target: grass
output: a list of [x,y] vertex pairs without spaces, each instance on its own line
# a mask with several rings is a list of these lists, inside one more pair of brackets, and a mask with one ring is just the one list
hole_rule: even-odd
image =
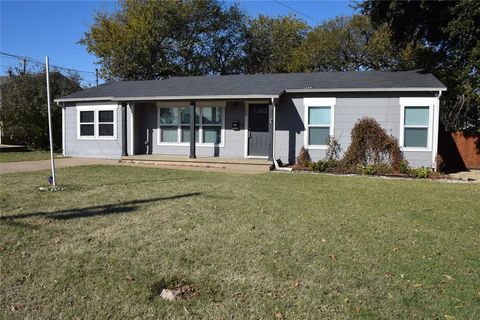
[[[57,192],[39,192],[46,172],[1,175],[0,257],[0,318],[92,318],[241,319],[348,319],[478,319],[480,315],[480,185],[307,174],[282,174],[240,175],[118,166],[91,166],[58,169],[58,178],[67,189]],[[199,292],[197,298],[187,301],[166,302],[157,295],[160,289],[173,283],[193,284]]]
[[[0,163],[15,162],[23,161],[46,160],[50,159],[50,151],[25,151],[21,152],[0,152]],[[56,154],[55,157],[62,157],[62,155],[60,154]]]

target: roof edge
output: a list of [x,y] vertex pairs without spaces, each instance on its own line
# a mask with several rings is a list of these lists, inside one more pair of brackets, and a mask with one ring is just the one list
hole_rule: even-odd
[[100,101],[113,101],[118,102],[141,101],[149,101],[190,100],[218,100],[223,99],[227,100],[232,99],[263,99],[278,98],[279,94],[273,95],[250,94],[252,95],[226,95],[184,96],[170,96],[136,97],[109,97],[87,98],[61,98],[53,100],[57,103],[68,102],[77,102]]
[[386,92],[419,91],[447,91],[447,87],[396,87],[392,88],[340,88],[320,89],[322,88],[316,89],[312,88],[298,89],[286,89],[282,92],[287,93],[305,93],[328,92]]

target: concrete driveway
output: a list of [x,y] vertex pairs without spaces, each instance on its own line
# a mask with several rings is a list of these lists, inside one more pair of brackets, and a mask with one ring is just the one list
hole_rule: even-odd
[[[40,160],[36,161],[26,161],[16,162],[0,163],[0,174],[14,173],[19,172],[26,172],[42,170],[46,170],[50,169],[50,160]],[[62,168],[66,167],[79,166],[101,164],[119,164],[118,160],[93,159],[91,158],[65,158],[61,159],[55,159],[56,168]]]

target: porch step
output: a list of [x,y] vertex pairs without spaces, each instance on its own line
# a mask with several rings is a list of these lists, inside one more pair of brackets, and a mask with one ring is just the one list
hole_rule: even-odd
[[123,157],[119,162],[126,163],[132,163],[142,165],[150,165],[168,167],[182,167],[215,169],[220,171],[235,172],[255,173],[260,172],[266,172],[270,170],[272,165],[271,161],[264,159],[251,159],[229,158],[219,158],[203,157],[194,159],[190,159],[186,157],[145,155],[141,155],[137,156],[129,156]]

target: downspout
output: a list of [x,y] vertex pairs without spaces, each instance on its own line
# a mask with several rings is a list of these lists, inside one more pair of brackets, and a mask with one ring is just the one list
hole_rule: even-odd
[[273,131],[272,136],[273,134],[272,141],[272,151],[273,159],[276,159],[276,106],[274,102],[274,98],[272,96],[271,101],[272,106],[273,104],[273,127],[272,129]]
[[435,107],[434,122],[433,134],[432,163],[432,167],[433,167],[436,172],[437,170],[437,163],[436,158],[437,160],[438,146],[439,125],[440,103],[440,99],[442,95],[443,91],[439,90],[437,98],[437,102]]
[[122,157],[126,156],[128,155],[127,148],[127,108],[126,103],[122,103],[122,108],[121,106],[122,112]]
[[60,103],[60,107],[62,108],[62,154],[65,158],[66,154],[65,146],[66,144],[66,134],[65,129],[66,131],[66,125],[65,120],[66,122],[65,116],[66,118],[65,111],[65,103],[61,102],[63,103]]

